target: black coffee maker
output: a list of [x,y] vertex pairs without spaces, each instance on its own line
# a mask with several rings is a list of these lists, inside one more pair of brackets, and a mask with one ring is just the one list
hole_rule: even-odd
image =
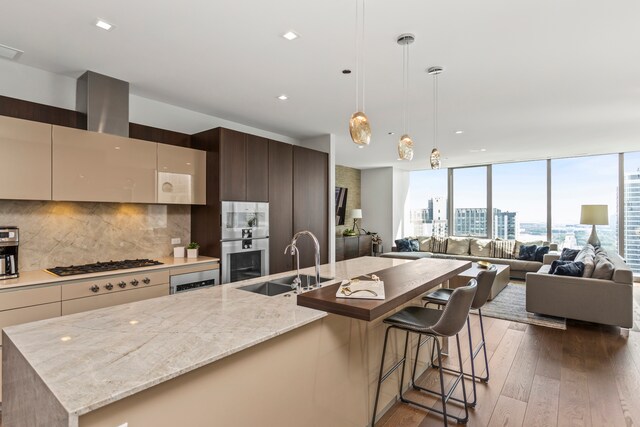
[[0,280],[16,278],[19,276],[18,269],[18,255],[19,235],[19,231],[17,227],[6,226],[0,226]]

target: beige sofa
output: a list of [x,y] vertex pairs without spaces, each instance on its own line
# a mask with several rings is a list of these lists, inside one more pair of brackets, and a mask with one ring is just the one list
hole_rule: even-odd
[[[447,238],[447,249],[445,253],[435,252],[430,244],[430,237],[419,237],[409,239],[417,239],[420,243],[420,251],[416,252],[396,252],[394,247],[392,252],[382,254],[381,256],[385,257],[414,260],[427,257],[442,258],[450,258],[462,260],[476,261],[483,260],[496,264],[509,265],[511,278],[523,280],[528,272],[537,272],[543,264],[543,262],[514,259],[518,254],[520,245],[524,242],[513,241],[513,250],[510,255],[514,258],[494,257],[494,247],[496,240],[461,237],[451,237]],[[557,245],[541,241],[537,242],[526,242],[549,246],[552,251],[557,249]]]
[[633,272],[618,254],[605,254],[607,259],[613,264],[613,272],[610,280],[590,277],[573,277],[549,274],[552,261],[560,256],[546,256],[544,265],[536,273],[526,273],[526,308],[529,312],[628,328],[633,327]]

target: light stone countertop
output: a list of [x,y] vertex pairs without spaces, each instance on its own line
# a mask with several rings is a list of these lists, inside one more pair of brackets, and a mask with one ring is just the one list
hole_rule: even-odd
[[[193,370],[307,324],[325,317],[327,313],[295,305],[297,298],[280,296],[269,297],[237,289],[237,287],[290,275],[295,272],[288,272],[250,280],[162,297],[5,328],[4,332],[70,415],[76,417]],[[333,277],[338,280],[372,272],[408,262],[400,259],[363,257],[322,266],[321,275]],[[314,274],[314,268],[306,268],[301,273]]]
[[135,273],[145,271],[150,271],[167,269],[205,263],[219,263],[219,258],[204,257],[203,256],[196,258],[180,258],[166,257],[156,259],[164,264],[160,265],[129,269],[106,271],[105,272],[67,276],[57,276],[44,270],[40,270],[21,272],[18,278],[12,279],[0,280],[0,292],[17,288],[32,286],[56,284],[62,284],[66,282],[84,280],[89,280],[106,276]]

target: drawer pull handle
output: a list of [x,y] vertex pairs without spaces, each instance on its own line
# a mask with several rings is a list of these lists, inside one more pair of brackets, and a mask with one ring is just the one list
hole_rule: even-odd
[[138,280],[134,279],[130,282],[134,287],[137,286],[139,284]]
[[113,289],[113,284],[111,283],[107,283],[109,284],[105,285],[105,289],[109,290],[109,291]]
[[147,277],[146,276],[143,280],[144,285],[145,284],[149,284],[150,283],[150,279]]
[[99,286],[94,284],[95,285],[91,286],[90,290],[95,293],[97,293],[99,290],[100,289]]
[[126,282],[122,281],[118,283],[118,286],[121,288],[125,288],[126,286]]

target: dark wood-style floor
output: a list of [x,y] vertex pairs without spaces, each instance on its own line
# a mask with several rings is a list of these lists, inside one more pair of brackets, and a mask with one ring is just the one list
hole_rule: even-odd
[[[490,380],[488,384],[477,383],[478,403],[476,408],[470,410],[468,426],[640,426],[640,331],[636,325],[627,338],[621,335],[619,328],[569,321],[567,330],[558,330],[484,317],[489,354]],[[443,425],[441,415],[398,403],[375,425],[379,427],[422,427]],[[437,371],[430,370],[418,381],[434,389],[439,387]],[[437,402],[423,393],[409,391],[409,398],[431,405]],[[634,292],[636,307],[640,304],[640,288],[636,285]],[[474,338],[479,333],[477,316],[473,316]],[[480,354],[476,360],[476,367],[484,371],[483,359]],[[468,346],[461,345],[466,356],[465,365],[469,369]],[[636,310],[633,315],[638,326],[640,313]],[[467,333],[461,333],[461,343],[467,340]],[[463,414],[461,407],[452,406],[458,414]],[[454,344],[451,355],[457,354]]]

